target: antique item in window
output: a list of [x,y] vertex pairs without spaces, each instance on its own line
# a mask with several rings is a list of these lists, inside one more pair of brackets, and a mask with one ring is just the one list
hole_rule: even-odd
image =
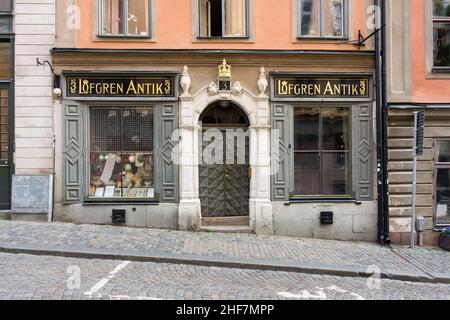
[[102,198],[104,195],[105,188],[97,188],[95,192],[95,197],[98,198]]

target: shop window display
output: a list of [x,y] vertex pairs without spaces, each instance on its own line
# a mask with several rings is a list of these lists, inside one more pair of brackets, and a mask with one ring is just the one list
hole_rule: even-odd
[[129,108],[116,108],[96,107],[90,109],[90,179],[89,198],[116,198],[151,199],[155,198],[153,166],[153,108],[149,107]]

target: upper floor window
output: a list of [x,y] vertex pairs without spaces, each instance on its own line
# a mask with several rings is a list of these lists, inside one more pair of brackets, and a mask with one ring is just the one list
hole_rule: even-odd
[[0,0],[0,34],[3,33],[11,33],[12,31],[12,9],[13,3],[12,5],[12,0]]
[[433,0],[433,39],[434,43],[433,47],[434,53],[434,67],[450,67],[450,0]]
[[434,188],[435,214],[436,216],[435,221],[437,226],[450,225],[450,140],[436,140],[434,143]]
[[345,29],[346,11],[345,4],[346,0],[298,0],[298,37],[315,38],[345,38]]
[[101,0],[100,17],[100,35],[107,36],[133,36],[148,37],[150,34],[149,22],[150,16],[150,0]]
[[248,0],[199,0],[199,37],[248,37]]
[[0,11],[12,11],[12,0],[0,0]]

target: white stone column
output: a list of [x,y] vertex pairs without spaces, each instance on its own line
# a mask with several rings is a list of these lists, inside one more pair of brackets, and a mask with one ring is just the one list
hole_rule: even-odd
[[199,180],[198,161],[199,157],[198,150],[198,136],[199,126],[194,123],[194,113],[195,111],[193,97],[188,94],[184,94],[180,99],[180,140],[179,144],[180,176],[180,200],[178,220],[178,229],[183,230],[195,231],[200,229],[201,225],[201,208],[199,196]]
[[270,107],[268,97],[264,96],[260,96],[257,100],[256,107],[256,121],[258,122],[250,127],[251,133],[251,151],[250,163],[252,170],[250,201],[250,225],[256,234],[269,235],[273,235],[273,215],[271,197],[271,182],[270,175],[271,169],[270,154],[270,129]]

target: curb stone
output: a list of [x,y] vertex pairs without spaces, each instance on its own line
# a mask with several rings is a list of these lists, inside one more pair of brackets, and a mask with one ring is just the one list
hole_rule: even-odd
[[[366,268],[360,267],[337,265],[315,264],[300,263],[295,261],[239,258],[229,257],[214,257],[201,255],[169,254],[160,252],[149,254],[138,251],[116,251],[108,249],[100,249],[60,246],[44,246],[20,244],[8,244],[0,243],[0,252],[12,254],[26,254],[44,256],[52,256],[72,258],[91,259],[118,260],[141,262],[145,262],[192,265],[208,267],[216,267],[240,269],[249,269],[267,271],[277,271],[301,273],[317,275],[324,275],[346,277],[357,277],[368,278],[374,275],[369,273]],[[407,272],[395,270],[381,270],[381,278],[385,279],[435,284],[439,283],[444,284],[450,284],[450,276],[439,273],[435,273],[428,275],[418,270],[417,272],[411,271]]]

